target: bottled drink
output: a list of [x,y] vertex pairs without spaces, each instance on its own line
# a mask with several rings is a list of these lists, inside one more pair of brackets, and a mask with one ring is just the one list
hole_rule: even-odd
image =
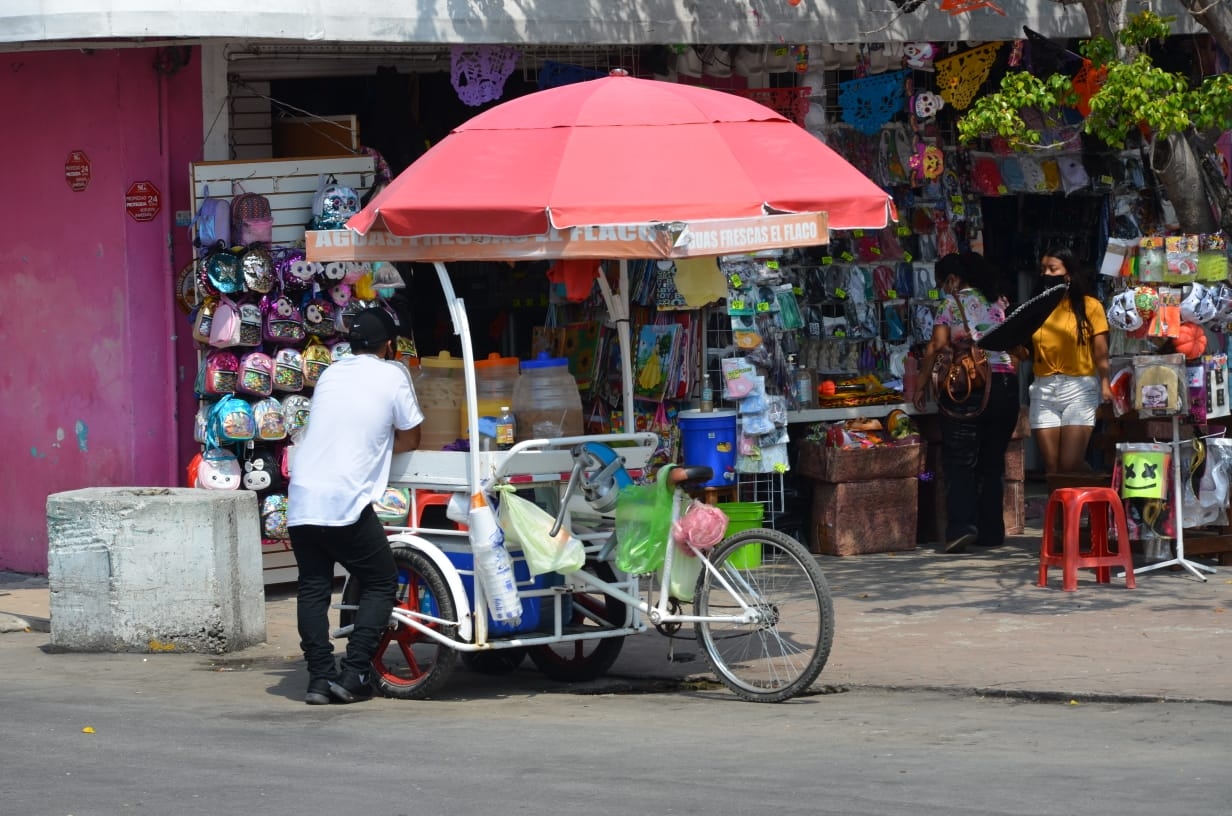
[[516,432],[516,420],[509,406],[500,406],[500,414],[497,420],[496,426],[495,445],[497,450],[509,450],[514,445]]

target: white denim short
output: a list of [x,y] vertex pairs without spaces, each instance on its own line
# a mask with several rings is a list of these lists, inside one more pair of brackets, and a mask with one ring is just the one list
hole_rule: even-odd
[[1099,378],[1095,376],[1076,376],[1057,374],[1034,379],[1029,388],[1029,415],[1031,428],[1049,428],[1067,426],[1093,426],[1101,397]]

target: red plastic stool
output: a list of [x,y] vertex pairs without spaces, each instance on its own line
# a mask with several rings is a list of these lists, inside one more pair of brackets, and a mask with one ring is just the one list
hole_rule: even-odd
[[[1047,573],[1050,566],[1061,567],[1063,572],[1062,590],[1077,591],[1077,568],[1094,568],[1097,583],[1111,583],[1111,567],[1120,566],[1125,570],[1126,588],[1135,589],[1134,569],[1123,503],[1117,491],[1107,487],[1056,488],[1050,495],[1046,508],[1041,546],[1038,585],[1045,588],[1048,584]],[[1089,550],[1083,550],[1080,535],[1080,521],[1084,508],[1088,508],[1088,514],[1091,545]],[[1108,514],[1111,512],[1116,531],[1116,552],[1109,549]],[[1055,514],[1059,508],[1063,513],[1060,547],[1055,539]]]
[[[451,492],[438,492],[419,489],[411,489],[411,506],[408,525],[417,528],[421,527],[424,510],[430,506],[446,506],[455,494]],[[468,525],[453,523],[455,530],[468,530]]]

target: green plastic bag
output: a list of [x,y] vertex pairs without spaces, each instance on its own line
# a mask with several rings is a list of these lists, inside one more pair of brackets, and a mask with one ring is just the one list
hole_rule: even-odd
[[498,519],[508,545],[520,548],[523,552],[529,573],[531,577],[553,571],[564,574],[580,570],[585,564],[584,545],[562,526],[556,536],[550,536],[550,531],[555,521],[554,517],[532,502],[517,495],[512,486],[503,485],[496,488],[500,495]]
[[640,574],[655,572],[663,566],[670,535],[673,491],[663,478],[670,468],[664,466],[660,471],[660,480],[652,484],[634,485],[622,489],[618,495],[615,512],[615,533],[617,538],[616,566],[625,573]]

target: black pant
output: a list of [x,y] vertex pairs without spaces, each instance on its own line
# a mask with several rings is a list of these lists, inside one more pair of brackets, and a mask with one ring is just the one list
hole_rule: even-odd
[[991,390],[987,406],[980,416],[972,420],[957,420],[941,415],[942,448],[941,459],[943,468],[947,519],[945,541],[952,541],[970,532],[977,532],[980,545],[995,546],[1003,544],[1005,534],[1003,512],[1005,455],[1019,415],[1018,378],[1013,374],[994,373],[989,386]]
[[354,524],[338,527],[307,525],[288,528],[298,568],[297,620],[303,651],[311,679],[333,679],[339,674],[333,660],[333,648],[329,636],[329,612],[335,563],[340,563],[360,583],[361,591],[354,625],[340,669],[363,674],[368,672],[382,633],[387,626],[396,595],[396,565],[381,522],[369,505]]

